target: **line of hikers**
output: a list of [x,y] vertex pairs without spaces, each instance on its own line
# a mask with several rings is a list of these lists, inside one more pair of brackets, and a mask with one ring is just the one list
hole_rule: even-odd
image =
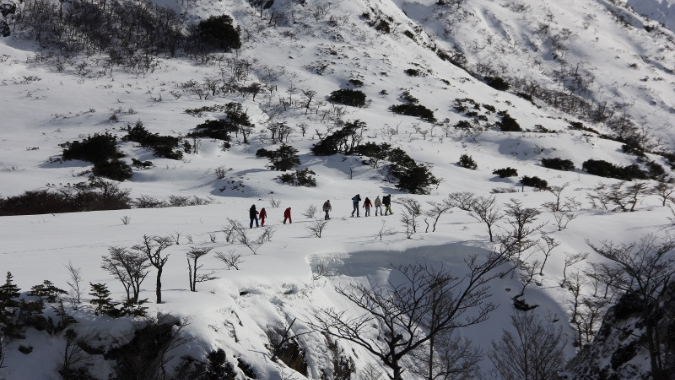
[[[375,216],[382,215],[389,215],[394,213],[391,210],[391,195],[384,195],[381,200],[378,195],[373,203],[367,196],[364,201],[363,206],[365,210],[365,217],[370,216],[370,211],[373,206],[375,207]],[[249,210],[250,224],[250,228],[253,228],[253,224],[255,223],[256,227],[264,226],[267,215],[265,208],[263,208],[259,211],[257,211],[256,206],[253,204]],[[360,194],[358,194],[352,198],[353,204],[353,210],[350,216],[354,217],[354,212],[358,218],[359,216],[359,203],[361,200]],[[332,210],[332,206],[329,199],[323,205],[322,209],[325,213],[325,220],[330,220],[330,215],[329,214]],[[284,216],[283,225],[287,222],[292,223],[291,212],[291,206],[285,209],[283,216]],[[382,210],[383,206],[385,209],[383,214]]]
[[[265,220],[267,217],[267,213],[264,207],[258,212],[253,204],[249,210],[250,224],[250,228],[253,228],[253,223],[255,222],[256,227],[263,226],[265,225]],[[287,207],[284,212],[284,217],[283,224],[286,224],[286,222],[292,223],[291,212],[291,207]],[[260,226],[258,221],[260,217]]]
[[[378,211],[380,216],[394,214],[391,210],[391,195],[384,195],[381,200],[378,195],[373,203],[367,196],[363,203],[363,207],[365,210],[364,216],[370,216],[370,211],[373,206],[375,207],[375,216],[378,216]],[[353,210],[350,217],[354,217],[354,212],[358,218],[359,216],[359,203],[361,200],[360,194],[358,194],[352,198],[353,204]],[[385,209],[384,214],[382,210],[383,205]]]

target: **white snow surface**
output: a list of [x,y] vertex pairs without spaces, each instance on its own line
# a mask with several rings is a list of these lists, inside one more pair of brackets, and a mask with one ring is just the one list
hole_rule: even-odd
[[[123,299],[124,289],[100,265],[110,247],[132,247],[145,236],[180,236],[180,243],[165,250],[171,255],[163,275],[163,304],[148,303],[150,316],[170,314],[188,322],[183,332],[195,338],[176,353],[203,359],[208,352],[223,347],[230,361],[237,356],[253,366],[260,379],[286,379],[290,370],[270,360],[265,329],[298,318],[293,331],[303,332],[321,309],[332,307],[356,316],[359,310],[336,292],[335,285],[356,282],[379,284],[398,281],[391,270],[395,265],[422,262],[444,266],[461,276],[469,255],[483,257],[497,246],[489,242],[485,226],[457,207],[441,217],[436,232],[426,232],[424,222],[409,240],[399,219],[402,207],[394,203],[394,215],[351,218],[351,198],[358,193],[363,198],[392,193],[395,200],[410,196],[429,208],[427,202],[439,202],[453,192],[469,191],[487,197],[494,188],[521,189],[516,178],[499,179],[491,171],[507,167],[517,168],[519,176],[538,176],[554,186],[568,185],[563,194],[582,204],[566,230],[559,231],[552,215],[540,206],[554,195],[526,188],[521,192],[494,195],[502,205],[514,199],[542,211],[536,223],[546,223],[538,234],[548,234],[560,242],[539,277],[525,291],[524,301],[540,306],[533,312],[555,314],[568,337],[567,356],[574,356],[568,291],[560,287],[565,253],[591,252],[588,242],[632,242],[648,234],[664,236],[672,230],[671,213],[656,196],[644,196],[633,213],[594,210],[586,196],[599,182],[610,184],[618,181],[589,175],[579,169],[567,173],[541,167],[540,159],[558,157],[572,160],[577,168],[588,159],[601,159],[625,166],[635,161],[620,150],[621,144],[567,128],[573,118],[540,103],[536,106],[514,95],[492,89],[451,64],[440,60],[427,46],[456,47],[465,52],[472,66],[487,59],[506,73],[545,82],[556,65],[533,30],[550,13],[554,30],[569,29],[568,60],[580,63],[595,76],[592,97],[631,105],[627,112],[662,137],[666,147],[672,148],[673,85],[675,81],[672,32],[649,33],[640,27],[620,27],[605,10],[611,6],[605,1],[520,2],[530,8],[528,12],[514,12],[502,1],[474,0],[464,6],[465,18],[451,26],[446,22],[457,15],[451,10],[435,6],[435,0],[357,0],[332,3],[329,13],[315,20],[310,10],[318,1],[308,0],[306,8],[293,3],[297,24],[272,28],[244,0],[200,1],[182,10],[193,16],[229,13],[250,36],[236,58],[257,60],[249,79],[252,83],[273,72],[278,90],[268,98],[262,93],[254,100],[229,93],[204,100],[182,89],[179,83],[219,76],[223,63],[200,65],[184,58],[162,59],[156,71],[141,76],[116,70],[112,76],[77,76],[73,63],[63,73],[31,62],[39,47],[12,37],[0,40],[0,195],[7,197],[33,190],[85,181],[90,164],[82,161],[49,162],[63,151],[58,144],[107,131],[123,137],[122,126],[141,120],[148,131],[181,136],[216,113],[193,118],[184,110],[234,101],[242,103],[256,126],[249,145],[238,139],[225,151],[216,141],[202,140],[201,150],[178,161],[153,157],[150,151],[130,143],[120,143],[126,159],[152,160],[154,167],[134,170],[133,179],[119,184],[135,198],[144,195],[165,199],[172,195],[212,197],[213,203],[206,206],[0,217],[0,273],[11,272],[24,293],[45,279],[64,289],[69,278],[65,266],[69,261],[84,272],[84,283],[107,283],[117,301]],[[398,146],[419,162],[428,163],[442,183],[428,195],[407,195],[385,180],[380,170],[362,164],[362,156],[315,157],[308,149],[334,126],[318,112],[308,113],[297,103],[280,113],[278,97],[302,98],[293,88],[316,91],[321,100],[352,78],[362,80],[370,104],[364,108],[347,107],[344,120],[364,120],[368,126],[363,139]],[[468,98],[509,112],[525,130],[541,125],[555,133],[505,133],[493,129],[472,135],[387,111],[405,88],[449,126],[467,118],[453,110],[454,98]],[[57,379],[64,338],[32,330],[26,340],[11,345],[0,372],[0,379]],[[300,151],[301,167],[316,172],[316,188],[300,188],[281,184],[265,159],[254,157],[258,148],[270,148],[267,122],[284,121],[296,128],[287,142]],[[517,275],[491,281],[491,302],[500,305],[487,322],[457,332],[487,352],[502,330],[511,330],[512,299],[522,286]],[[242,245],[226,243],[223,231],[229,217],[248,225],[248,208],[253,204],[266,209],[276,234],[254,254]],[[77,310],[67,307],[78,322],[74,327],[80,333],[93,332],[105,342],[124,343],[133,320],[95,317],[91,306],[85,303]],[[195,293],[188,290],[185,254],[193,246],[244,255],[240,270],[229,270],[211,254],[203,258],[203,272],[213,272],[217,279],[199,284]],[[299,338],[308,354],[310,378],[318,378],[330,359],[322,335],[312,332]],[[315,221],[301,214],[311,205],[319,207],[329,198],[334,210],[322,238],[311,237],[306,228]],[[389,14],[399,26],[394,34],[379,34],[359,17],[365,12]],[[342,341],[340,346],[353,354],[358,371],[377,360],[359,348]],[[110,363],[98,357],[91,372],[103,380],[108,377]],[[470,154],[479,166],[474,172],[457,166],[460,154]],[[328,61],[329,69],[320,77],[306,68],[318,59]],[[153,271],[143,284],[142,298],[155,299]],[[592,252],[587,260],[566,270],[576,272],[602,259]],[[403,72],[410,67],[429,71],[427,76],[409,77]],[[661,2],[649,11],[672,12],[672,3]],[[293,224],[282,224],[284,208],[292,207]],[[15,349],[18,343],[35,347],[28,356]],[[318,263],[332,272],[315,280]],[[344,17],[338,27],[328,25],[329,16]],[[535,248],[527,261],[543,260],[543,254]],[[662,156],[648,155],[671,173]],[[225,179],[216,179],[216,168],[228,169]],[[415,31],[416,42],[401,34],[403,30]],[[495,123],[496,116],[483,108],[479,112]],[[487,374],[493,367],[486,357],[481,366]],[[309,124],[306,136],[296,126],[302,122]],[[502,234],[508,227],[503,219],[496,228]],[[108,120],[120,108],[119,123]],[[280,207],[271,208],[270,199],[281,201]],[[250,235],[256,238],[262,229],[252,228]],[[606,133],[603,125],[585,124]],[[396,232],[377,237],[382,229]]]

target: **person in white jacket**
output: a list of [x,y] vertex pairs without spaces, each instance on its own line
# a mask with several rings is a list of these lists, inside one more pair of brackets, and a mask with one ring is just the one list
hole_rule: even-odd
[[375,212],[375,216],[378,216],[378,210],[380,215],[382,214],[382,204],[381,200],[379,196],[377,196],[374,202]]

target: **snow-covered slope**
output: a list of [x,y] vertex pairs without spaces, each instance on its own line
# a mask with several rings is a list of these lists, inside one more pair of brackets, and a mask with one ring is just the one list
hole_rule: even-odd
[[[207,119],[223,117],[219,110],[192,116],[185,110],[234,102],[241,103],[255,125],[247,145],[239,135],[226,150],[218,140],[202,139],[199,151],[175,160],[154,157],[150,151],[130,142],[119,143],[126,160],[153,161],[153,167],[134,170],[132,179],[119,184],[135,198],[144,195],[166,200],[170,195],[211,197],[213,204],[186,208],[138,209],[84,213],[1,217],[0,222],[0,272],[10,271],[23,293],[46,279],[66,289],[68,261],[83,269],[83,283],[108,283],[115,300],[122,300],[125,291],[100,265],[110,247],[129,247],[141,243],[143,236],[174,236],[180,243],[166,249],[171,255],[164,273],[164,304],[147,303],[149,316],[170,314],[188,322],[182,332],[194,339],[172,353],[176,360],[186,354],[203,361],[208,353],[222,347],[231,363],[249,363],[260,380],[302,376],[270,359],[268,330],[293,323],[294,334],[307,333],[319,312],[331,307],[355,316],[360,310],[337,293],[334,286],[353,282],[376,285],[399,281],[392,266],[423,262],[452,269],[457,276],[465,272],[464,260],[474,253],[481,259],[499,246],[489,242],[485,226],[457,207],[442,216],[435,232],[426,232],[423,216],[418,231],[408,239],[399,220],[403,206],[394,204],[394,216],[350,218],[352,196],[394,195],[394,201],[410,196],[427,209],[453,192],[471,192],[483,197],[498,191],[524,191],[493,194],[502,206],[516,200],[541,211],[536,224],[544,223],[536,238],[545,233],[559,241],[544,269],[525,290],[523,300],[539,306],[533,313],[553,313],[569,338],[565,351],[568,359],[575,354],[570,316],[570,292],[561,285],[564,273],[583,273],[589,262],[603,261],[596,253],[569,269],[564,265],[570,254],[590,252],[587,241],[631,242],[649,233],[662,235],[672,227],[670,211],[656,195],[643,196],[632,214],[594,209],[586,196],[599,183],[618,183],[580,171],[558,171],[541,167],[541,158],[569,158],[578,169],[588,159],[604,160],[623,166],[635,163],[635,157],[622,152],[621,143],[567,127],[577,121],[606,134],[613,131],[605,124],[582,120],[537,99],[531,102],[510,92],[497,91],[439,56],[438,50],[464,53],[468,70],[484,75],[526,80],[567,93],[574,91],[554,79],[557,70],[577,68],[589,86],[578,94],[595,104],[630,105],[616,110],[617,115],[624,112],[665,144],[660,149],[673,148],[673,33],[610,2],[466,1],[458,7],[437,5],[435,0],[406,1],[388,0],[277,2],[262,15],[243,0],[189,2],[165,2],[192,20],[225,13],[232,16],[242,35],[243,49],[196,62],[185,57],[161,57],[152,71],[139,73],[101,68],[99,57],[76,56],[58,66],[32,42],[13,36],[0,41],[0,193],[3,197],[85,181],[91,163],[53,160],[63,152],[59,145],[105,131],[124,137],[123,126],[141,121],[150,132],[182,137]],[[387,180],[382,168],[364,164],[361,156],[313,156],[309,148],[345,121],[364,120],[363,140],[400,147],[419,163],[427,163],[441,183],[427,195],[407,195]],[[0,379],[57,378],[66,338],[31,330],[27,338],[8,345]],[[267,126],[282,121],[294,129],[286,143],[299,150],[300,166],[316,172],[316,188],[293,187],[279,182],[265,159],[254,156],[259,148],[275,149]],[[490,301],[499,306],[487,322],[457,332],[487,353],[503,329],[511,330],[512,299],[522,287],[518,274],[491,281]],[[519,176],[536,176],[564,189],[563,196],[580,204],[572,210],[575,217],[564,231],[541,205],[554,199],[553,194],[520,187],[517,177],[499,178],[491,172],[504,167],[517,168]],[[75,310],[67,304],[80,334],[91,333],[102,345],[119,346],[130,341],[131,319],[96,318],[89,304]],[[248,207],[266,207],[274,236],[254,253],[243,245],[224,241],[229,218],[248,224]],[[300,336],[311,379],[332,371],[334,355],[320,332]],[[225,84],[242,62],[249,68],[236,84],[262,83],[270,89],[254,97],[234,91],[207,96],[194,90],[213,80]],[[196,293],[188,290],[185,255],[192,247],[212,249],[200,271],[213,272],[214,280],[198,284]],[[437,124],[389,112],[405,90],[434,112]],[[326,96],[341,88],[354,88],[349,79],[361,81],[369,104],[362,108],[329,104]],[[311,237],[307,228],[323,215],[301,216],[310,204],[319,207],[329,198],[334,212],[321,238]],[[352,358],[359,374],[371,363],[384,368],[374,357],[352,343],[340,342],[343,354]],[[102,380],[111,372],[112,362],[96,354],[91,358],[92,374]],[[526,132],[502,132],[493,124],[501,120],[500,110],[515,118]],[[227,269],[214,252],[243,255],[239,270]],[[455,164],[463,153],[472,156],[479,166],[474,172]],[[153,271],[142,287],[141,298],[154,298]],[[479,107],[457,112],[455,99],[471,99]],[[664,157],[649,154],[648,158],[672,173]],[[544,254],[535,247],[526,262],[544,261]],[[293,224],[282,224],[284,208],[292,207]],[[378,19],[389,23],[391,34],[376,30]],[[462,120],[475,126],[470,132],[452,127]],[[500,234],[509,233],[504,219],[495,228]],[[480,364],[485,374],[493,369],[486,357]],[[272,13],[283,14],[274,27],[269,20]],[[30,355],[18,351],[19,345],[34,347]],[[317,93],[307,108],[307,93]],[[262,231],[254,229],[248,233],[255,239]],[[418,77],[405,73],[418,69]]]

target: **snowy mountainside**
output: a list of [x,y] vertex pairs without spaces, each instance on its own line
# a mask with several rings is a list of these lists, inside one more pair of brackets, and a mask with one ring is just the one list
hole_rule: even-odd
[[[70,262],[83,269],[84,283],[107,283],[115,300],[123,300],[124,288],[100,266],[110,247],[132,247],[145,236],[172,236],[181,242],[166,249],[171,256],[164,273],[164,304],[147,303],[149,316],[171,315],[187,322],[181,332],[193,339],[172,352],[174,366],[186,354],[203,362],[211,351],[223,349],[238,378],[250,377],[237,363],[249,364],[259,380],[306,377],[271,359],[269,331],[291,325],[304,354],[308,378],[333,378],[335,356],[344,355],[354,361],[353,378],[364,378],[369,364],[390,370],[360,346],[341,340],[337,354],[323,335],[309,328],[321,311],[331,308],[356,316],[362,311],[336,292],[335,286],[355,283],[382,286],[399,281],[392,266],[423,262],[464,274],[466,260],[472,253],[482,259],[499,246],[488,241],[486,227],[457,206],[441,217],[435,233],[420,220],[419,231],[408,238],[400,221],[402,206],[394,203],[394,216],[350,218],[352,196],[394,195],[394,201],[410,196],[427,209],[453,192],[469,192],[488,197],[494,191],[525,191],[493,194],[500,206],[516,200],[541,212],[536,221],[545,225],[535,235],[548,234],[560,242],[541,273],[525,289],[518,273],[491,281],[490,302],[499,306],[488,321],[456,332],[487,354],[503,330],[512,330],[513,297],[524,288],[524,302],[538,306],[532,313],[553,314],[568,338],[563,352],[568,360],[575,354],[569,292],[563,285],[563,273],[583,273],[591,263],[604,261],[586,245],[605,240],[632,242],[649,233],[663,235],[672,227],[670,211],[656,195],[642,195],[634,213],[594,209],[586,196],[600,183],[614,184],[620,181],[590,175],[578,168],[588,159],[605,160],[624,167],[638,161],[621,150],[622,143],[569,127],[573,121],[611,135],[608,125],[577,118],[535,98],[533,103],[511,92],[498,91],[438,55],[439,50],[464,53],[468,71],[530,80],[567,93],[572,91],[553,78],[563,62],[593,76],[582,96],[598,104],[632,104],[620,109],[663,140],[662,149],[672,148],[673,34],[608,1],[575,1],[550,4],[531,1],[468,1],[445,7],[434,1],[277,1],[262,13],[244,0],[161,2],[178,10],[190,22],[225,13],[231,15],[243,38],[241,50],[194,59],[159,57],[152,71],[135,73],[102,67],[100,56],[71,56],[60,71],[33,42],[14,35],[0,41],[0,106],[2,110],[0,145],[0,195],[8,196],[85,181],[92,164],[82,161],[58,161],[64,143],[107,131],[122,138],[125,126],[140,120],[150,132],[183,137],[198,124],[223,116],[217,108],[192,115],[185,110],[236,102],[241,103],[255,125],[247,145],[239,134],[227,150],[216,139],[202,139],[198,152],[186,153],[181,160],[159,158],[133,142],[118,142],[126,160],[152,161],[153,167],[134,170],[131,179],[118,184],[136,198],[142,195],[165,199],[173,195],[211,197],[213,204],[182,208],[143,209],[0,217],[0,273],[10,271],[25,297],[30,287],[47,279],[63,289],[70,279],[63,265]],[[365,157],[353,155],[314,156],[311,147],[346,121],[364,120],[363,140],[401,148],[417,162],[427,164],[441,182],[426,195],[408,195],[386,179],[384,168],[364,164]],[[26,338],[7,345],[0,379],[58,378],[66,337],[30,329]],[[316,172],[316,188],[282,185],[266,159],[255,156],[259,148],[274,149],[268,127],[281,121],[294,128],[286,143],[299,150],[300,166]],[[89,331],[102,349],[123,346],[131,340],[132,319],[97,317],[86,302],[77,309],[67,308],[79,323],[73,326],[82,336]],[[250,204],[267,208],[275,236],[256,250],[225,240],[228,218],[247,224]],[[567,185],[562,195],[579,203],[566,230],[558,227],[554,215],[541,206],[554,195],[519,186],[521,176],[538,176],[553,186]],[[200,270],[217,277],[188,291],[185,256],[193,247],[213,249]],[[405,91],[435,113],[436,123],[389,112],[390,105],[402,104]],[[352,87],[364,92],[369,103],[363,108],[327,103],[331,91]],[[321,239],[307,231],[322,214],[302,216],[309,205],[320,207],[327,198],[333,203],[333,212]],[[213,80],[243,86],[261,82],[267,89],[255,97],[235,91],[197,92]],[[114,360],[97,353],[84,362],[95,379],[107,379],[114,371]],[[561,171],[542,167],[541,158],[571,159],[577,170]],[[498,111],[506,111],[526,132],[502,132],[494,124],[503,120]],[[241,255],[240,270],[228,268],[213,255],[217,252]],[[141,290],[142,298],[153,299],[155,271],[151,271]],[[471,99],[476,118],[456,109],[456,99]],[[472,156],[479,168],[470,171],[456,164],[462,153]],[[518,177],[498,178],[493,170],[508,167],[518,169]],[[590,253],[586,260],[569,267],[566,260],[571,253]],[[416,379],[414,359],[407,359],[405,378]],[[630,28],[616,21],[610,10],[625,12]],[[672,171],[664,157],[646,153],[671,175]],[[544,261],[542,251],[533,248],[526,262]],[[293,224],[281,224],[285,207],[293,209]],[[486,356],[479,365],[486,377],[494,368]],[[498,234],[508,233],[510,226],[502,219],[494,228]],[[459,121],[471,122],[472,131],[454,127]],[[371,328],[367,337],[378,343],[379,330]],[[235,80],[231,79],[242,64],[250,68]],[[383,19],[391,28],[388,34],[376,28]],[[536,31],[552,14],[547,33]],[[568,37],[554,48],[550,41],[563,34]],[[18,351],[19,346],[33,347],[29,355]],[[249,235],[259,237],[262,229],[251,229]]]

